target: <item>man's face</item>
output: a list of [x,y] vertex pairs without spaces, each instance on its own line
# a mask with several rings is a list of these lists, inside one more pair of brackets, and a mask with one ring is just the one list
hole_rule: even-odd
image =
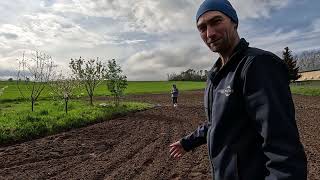
[[228,51],[229,48],[233,46],[234,40],[236,36],[237,32],[236,24],[232,22],[230,18],[222,13],[218,11],[209,11],[200,16],[200,17],[197,23],[197,27],[200,33],[201,37],[206,44],[213,52],[218,52],[216,53]]

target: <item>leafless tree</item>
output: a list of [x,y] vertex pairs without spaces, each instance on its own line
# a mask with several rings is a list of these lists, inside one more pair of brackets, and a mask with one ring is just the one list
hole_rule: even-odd
[[311,50],[309,51],[305,51],[296,56],[297,61],[297,65],[300,69],[300,71],[305,71],[316,70],[320,69],[320,50]]
[[29,59],[25,57],[25,53],[23,53],[22,59],[18,59],[19,66],[18,70],[17,79],[17,86],[19,91],[23,98],[31,100],[31,108],[34,112],[34,105],[37,100],[47,85],[54,70],[55,66],[51,56],[39,51],[35,51],[31,56],[31,58]]

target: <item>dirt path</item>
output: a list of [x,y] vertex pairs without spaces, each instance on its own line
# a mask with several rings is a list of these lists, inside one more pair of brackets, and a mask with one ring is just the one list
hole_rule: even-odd
[[[194,151],[187,154],[180,160],[169,159],[168,145],[191,131],[205,119],[202,104],[202,91],[183,93],[179,100],[179,106],[177,110],[170,106],[170,97],[160,94],[143,96],[138,95],[129,97],[133,100],[149,102],[160,105],[158,107],[145,111],[130,114],[130,115],[79,129],[15,145],[0,148],[0,179],[111,179],[141,179],[145,180],[174,179],[197,179],[202,180],[211,178],[206,146],[201,147]],[[320,179],[320,121],[320,97],[294,96],[297,109],[297,119],[302,141],[306,149],[309,162],[309,180]]]

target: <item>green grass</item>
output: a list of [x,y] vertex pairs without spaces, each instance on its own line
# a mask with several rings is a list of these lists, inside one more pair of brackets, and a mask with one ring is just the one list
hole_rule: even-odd
[[291,87],[291,90],[293,94],[307,95],[310,96],[320,96],[320,88],[310,87]]
[[[31,112],[31,103],[23,100],[17,87],[16,82],[0,81],[0,88],[7,87],[0,97],[0,144],[13,142],[30,139],[63,131],[73,128],[81,127],[105,119],[109,119],[116,114],[124,114],[133,111],[150,107],[152,105],[131,102],[123,104],[119,107],[110,106],[106,107],[96,106],[88,106],[88,102],[80,101],[82,98],[77,101],[70,101],[68,114],[65,114],[63,102],[55,101],[50,93],[52,93],[51,89],[47,86],[36,103],[34,112]],[[170,94],[172,84],[176,84],[180,91],[203,89],[205,86],[205,82],[188,82],[184,81],[178,82],[156,81],[148,81],[144,82],[128,82],[128,87],[124,94],[166,93]],[[110,94],[105,83],[101,83],[97,88],[95,92],[95,96],[105,96]],[[88,97],[84,88],[83,88],[77,90],[76,97]],[[95,100],[94,104],[98,104]]]
[[[205,88],[205,82],[177,81],[179,82],[165,81],[129,81],[128,86],[124,94],[130,94],[153,93],[161,93],[165,92],[170,93],[173,82],[176,84],[180,91],[193,90],[201,89]],[[22,97],[19,92],[16,83],[17,82],[0,81],[0,88],[8,86],[0,97],[0,101],[8,101],[12,100],[21,99]],[[103,96],[110,95],[107,89],[106,83],[101,83],[97,88],[95,92],[95,96]],[[40,99],[51,98],[52,90],[48,87],[46,87],[41,95],[40,94]],[[78,89],[76,95],[79,96],[88,96],[84,88],[80,88],[82,89]]]
[[146,109],[151,107],[150,104],[130,102],[121,103],[119,107],[111,105],[104,107],[99,105],[93,106],[88,106],[87,102],[75,101],[69,101],[69,110],[68,114],[65,114],[64,109],[64,103],[57,101],[40,101],[36,103],[34,112],[31,112],[30,107],[30,103],[17,101],[17,102],[0,103],[0,144],[21,141],[52,134],[74,128],[81,127],[97,122],[111,118],[120,114],[125,114],[129,112]]
[[320,96],[320,81],[305,81],[301,82],[297,82],[290,85],[292,86],[290,87],[293,94],[307,95],[310,96]]

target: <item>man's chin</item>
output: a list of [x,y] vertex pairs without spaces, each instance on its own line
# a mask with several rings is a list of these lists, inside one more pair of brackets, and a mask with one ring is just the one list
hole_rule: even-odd
[[210,44],[209,46],[210,50],[214,52],[218,52],[218,51],[220,48],[219,44]]
[[216,46],[210,46],[210,50],[213,52],[218,52],[219,50],[220,49]]

